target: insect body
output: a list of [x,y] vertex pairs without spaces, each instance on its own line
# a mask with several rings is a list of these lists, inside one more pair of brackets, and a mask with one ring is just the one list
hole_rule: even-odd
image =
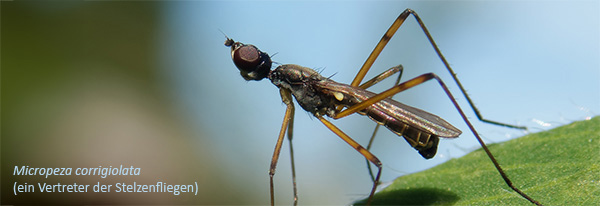
[[[317,72],[309,68],[291,64],[281,65],[273,70],[268,70],[271,63],[270,57],[253,45],[247,45],[227,38],[225,45],[231,47],[231,55],[243,78],[247,80],[260,80],[267,78],[279,88],[284,102],[293,109],[290,96],[294,96],[299,105],[305,110],[311,113],[326,124],[326,126],[340,136],[369,160],[380,168],[372,190],[371,197],[380,178],[381,164],[378,159],[332,124],[322,117],[327,116],[338,119],[342,107],[353,107],[377,95],[376,94],[360,88],[336,82],[322,76]],[[358,111],[359,114],[366,115],[378,123],[385,126],[395,133],[402,136],[425,158],[431,158],[436,154],[439,137],[456,138],[462,132],[439,117],[419,109],[402,104],[390,98],[386,98],[366,106]],[[270,176],[274,175],[275,166],[281,145],[277,144]],[[284,121],[283,131],[288,127]]]
[[[322,76],[312,69],[297,65],[290,64],[279,66],[267,75],[273,84],[281,88],[289,89],[302,108],[316,116],[326,115],[333,118],[339,113],[338,106],[350,107],[376,95],[375,93],[356,87],[336,82],[328,78]],[[424,111],[398,102],[390,98],[386,98],[358,112],[359,114],[366,115],[378,123],[385,126],[393,132],[405,138],[423,157],[428,159],[433,157],[436,153],[438,141],[438,137],[455,138],[462,132],[441,118],[437,116]]]
[[286,130],[290,147],[294,196],[294,205],[297,205],[297,195],[292,144],[294,111],[293,96],[302,108],[311,113],[329,129],[357,151],[378,168],[378,172],[373,178],[373,183],[367,204],[371,202],[373,196],[381,175],[382,165],[378,158],[347,135],[324,117],[326,116],[337,119],[356,113],[367,116],[379,124],[385,126],[397,135],[401,136],[426,159],[432,158],[436,154],[439,138],[455,138],[462,134],[459,130],[441,118],[425,111],[406,105],[391,99],[393,95],[430,80],[436,80],[448,96],[463,119],[475,136],[503,179],[511,189],[532,203],[542,205],[514,186],[477,133],[447,87],[439,77],[432,73],[427,73],[406,81],[377,94],[364,89],[401,70],[401,66],[394,67],[359,86],[366,73],[385,45],[408,16],[412,14],[416,19],[439,56],[463,93],[479,119],[487,123],[519,129],[526,129],[522,127],[483,119],[466,93],[447,62],[437,47],[423,23],[413,10],[406,9],[396,20],[382,38],[350,85],[339,83],[322,76],[317,72],[309,68],[292,64],[283,64],[271,71],[272,62],[268,54],[259,50],[256,46],[237,42],[227,37],[225,45],[231,48],[231,58],[245,80],[253,80],[258,81],[266,78],[279,88],[282,100],[287,106],[284,118],[269,170],[270,179],[271,205],[274,205],[274,193],[273,178]]

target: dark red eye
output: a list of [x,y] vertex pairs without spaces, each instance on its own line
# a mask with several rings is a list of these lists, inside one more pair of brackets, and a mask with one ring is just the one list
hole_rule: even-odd
[[232,48],[231,54],[233,62],[240,71],[241,76],[246,80],[260,80],[266,77],[270,70],[272,63],[270,58],[267,53],[261,51],[253,45],[246,45],[242,43],[238,42],[234,42],[233,40],[228,38],[225,42],[225,45]]
[[249,72],[253,70],[261,61],[259,51],[257,48],[252,45],[244,45],[233,51],[232,57],[235,64],[240,70],[244,70]]

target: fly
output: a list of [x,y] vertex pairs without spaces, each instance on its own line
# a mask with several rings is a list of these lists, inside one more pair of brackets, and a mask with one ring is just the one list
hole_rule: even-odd
[[[437,81],[477,139],[488,156],[508,186],[527,200],[538,205],[542,205],[514,186],[478,134],[442,80],[433,73],[427,73],[401,83],[400,79],[403,69],[401,65],[393,67],[360,85],[360,83],[383,48],[409,15],[413,15],[417,21],[445,66],[451,74],[477,116],[481,121],[502,126],[518,129],[527,129],[524,127],[502,123],[482,118],[479,112],[476,108],[460,83],[423,23],[416,13],[410,9],[406,9],[399,16],[381,39],[356,76],[351,85],[339,83],[322,76],[313,69],[293,64],[280,65],[271,71],[272,62],[270,56],[253,45],[237,42],[227,36],[225,46],[231,47],[231,58],[243,77],[246,81],[268,79],[279,89],[282,100],[286,105],[286,111],[269,169],[271,205],[274,205],[274,193],[273,178],[286,131],[290,146],[294,200],[294,205],[298,203],[292,143],[294,111],[293,96],[301,107],[312,114],[329,129],[376,166],[378,170],[373,179],[373,184],[366,204],[370,204],[381,176],[382,164],[380,160],[367,149],[359,144],[324,117],[336,119],[342,118],[354,113],[365,115],[377,123],[386,127],[394,133],[402,137],[426,159],[432,158],[436,154],[439,138],[457,138],[462,132],[438,116],[417,108],[406,105],[392,99],[393,95],[433,79]],[[397,83],[392,88],[380,93],[374,93],[366,90],[367,88],[399,72]]]

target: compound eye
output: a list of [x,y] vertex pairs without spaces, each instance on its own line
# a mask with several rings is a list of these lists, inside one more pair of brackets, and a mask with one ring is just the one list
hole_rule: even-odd
[[225,46],[231,47],[231,56],[233,61],[236,66],[240,71],[240,75],[246,80],[255,80],[257,81],[267,77],[268,73],[269,74],[272,63],[270,58],[267,53],[261,52],[258,48],[253,45],[246,45],[242,43],[238,42],[234,42],[233,40],[228,38],[225,42]]
[[233,51],[232,56],[234,62],[237,67],[241,70],[248,72],[255,70],[257,66],[261,63],[261,59],[259,51],[255,46],[251,45],[243,45]]

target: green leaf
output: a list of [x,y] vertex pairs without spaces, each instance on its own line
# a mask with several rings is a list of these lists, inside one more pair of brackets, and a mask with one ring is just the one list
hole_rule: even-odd
[[[520,189],[534,199],[545,205],[600,205],[600,117],[596,117],[589,120],[577,122],[550,130],[525,136],[520,138],[497,144],[487,145],[516,187]],[[532,204],[509,188],[502,179],[483,150],[479,149],[460,158],[454,159],[425,171],[397,178],[390,186],[375,194],[372,204],[377,205],[525,205]],[[364,204],[367,200],[362,200],[356,204]]]

